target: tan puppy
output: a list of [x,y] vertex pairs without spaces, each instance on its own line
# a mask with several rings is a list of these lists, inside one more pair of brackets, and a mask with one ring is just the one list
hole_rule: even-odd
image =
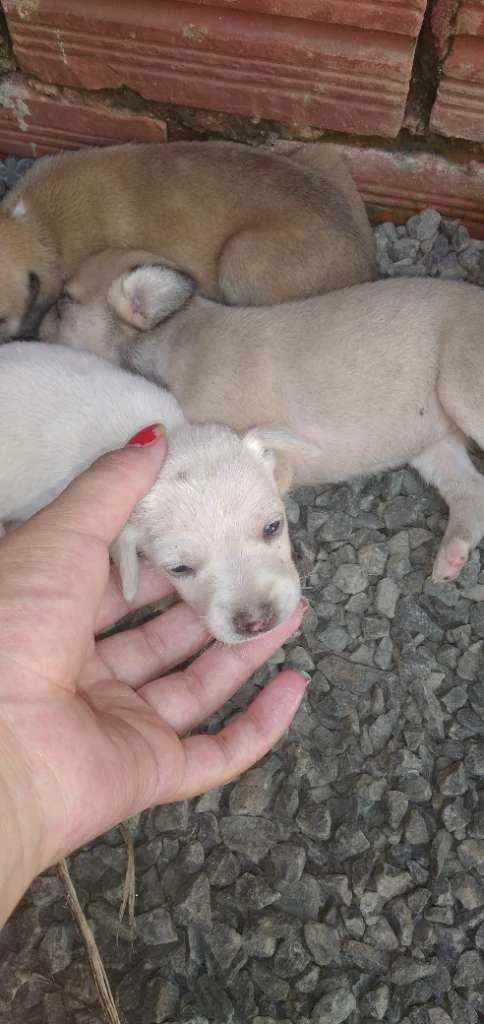
[[[226,422],[240,431],[261,423],[268,427],[258,434],[294,464],[296,482],[338,481],[354,474],[383,470],[407,461],[440,490],[450,509],[450,520],[434,566],[435,580],[453,580],[484,533],[484,478],[474,469],[466,450],[467,437],[484,447],[482,328],[484,320],[484,291],[472,285],[431,279],[379,281],[295,303],[255,309],[230,309],[197,295],[187,300],[192,288],[183,275],[162,267],[146,266],[114,278],[111,286],[83,305],[78,281],[70,285],[78,301],[63,299],[57,323],[52,316],[45,326],[44,337],[89,348],[170,387],[190,420]],[[163,317],[175,308],[177,296],[182,308],[160,324]],[[104,254],[113,271],[120,257]],[[155,328],[140,337],[140,329]]]
[[87,150],[39,160],[2,202],[0,210],[0,340],[30,333],[48,304],[60,294],[63,283],[87,256],[108,246],[149,248],[170,264],[191,273],[203,294],[232,304],[255,305],[319,293],[375,277],[375,249],[367,216],[348,169],[331,147],[316,143],[309,154],[297,146],[293,155],[277,155],[226,142],[178,143],[164,144],[137,144]]

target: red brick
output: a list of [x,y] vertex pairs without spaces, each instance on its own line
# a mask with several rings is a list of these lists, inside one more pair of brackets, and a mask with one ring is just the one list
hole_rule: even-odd
[[[454,136],[480,142],[484,141],[484,0],[464,0],[458,5],[455,0],[438,0],[433,13],[434,24],[441,56],[447,54],[439,87],[430,122],[432,130],[447,136]],[[452,39],[450,33],[454,14],[456,18]]]
[[[411,72],[416,30],[421,19],[424,3],[410,3],[412,34],[402,35],[404,3],[390,2],[398,29],[393,32],[379,30],[378,20],[372,30],[291,17],[208,6],[171,0],[84,0],[5,0],[4,4],[16,56],[21,65],[45,82],[95,89],[127,86],[149,99],[279,121],[291,125],[308,125],[362,134],[396,135],[401,127]],[[325,0],[321,9],[348,16],[349,0]],[[296,0],[285,0],[292,12],[297,12]],[[373,0],[374,10],[386,5]]]
[[461,4],[457,15],[456,28],[456,34],[461,35],[471,35],[484,36],[484,0],[465,0]]
[[[217,6],[240,11],[247,11],[287,17],[303,18],[314,21],[399,33],[411,36],[418,36],[428,0],[304,0],[304,4],[299,0],[217,0]],[[213,6],[213,0],[192,0],[196,4]]]
[[19,76],[13,75],[0,81],[0,152],[32,156],[54,152],[61,148],[72,149],[87,145],[95,145],[136,140],[151,141],[164,141],[166,137],[166,126],[164,122],[147,115],[135,115],[125,110],[115,110],[98,102],[86,101],[68,91],[62,93],[56,88],[44,89],[33,83],[25,83]]
[[346,155],[357,184],[368,207],[372,219],[404,218],[429,206],[435,208],[444,215],[461,219],[475,237],[484,239],[484,164],[474,160],[451,161],[431,153],[391,151],[342,145],[338,149]]
[[449,44],[452,34],[452,26],[458,4],[461,0],[436,0],[431,11],[431,25],[432,33],[438,54],[441,58],[445,56],[448,50]]
[[431,129],[447,136],[453,136],[484,143],[484,37],[455,37],[450,55],[445,64],[444,71],[431,117]]

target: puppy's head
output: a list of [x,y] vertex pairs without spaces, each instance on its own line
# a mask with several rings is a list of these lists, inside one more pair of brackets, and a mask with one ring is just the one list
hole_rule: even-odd
[[61,289],[61,280],[56,263],[51,254],[42,244],[23,220],[23,204],[20,200],[12,213],[0,209],[0,342],[21,336],[26,337],[31,336],[35,330],[41,317]]
[[124,540],[129,549],[118,557],[125,593],[132,594],[137,585],[136,548],[146,555],[153,565],[164,570],[182,597],[202,619],[214,637],[227,643],[238,643],[270,630],[290,616],[299,601],[300,593],[299,578],[292,560],[281,492],[288,482],[287,465],[280,462],[277,452],[267,447],[256,429],[241,437],[226,426],[182,426],[170,434],[168,456],[155,485],[139,505],[127,528]]
[[66,284],[62,295],[44,319],[40,329],[40,336],[43,341],[65,344],[74,347],[85,348],[118,363],[124,346],[141,332],[150,330],[183,306],[193,293],[196,285],[190,277],[160,261],[160,257],[142,250],[116,250],[110,249],[96,254],[84,262],[79,270]]

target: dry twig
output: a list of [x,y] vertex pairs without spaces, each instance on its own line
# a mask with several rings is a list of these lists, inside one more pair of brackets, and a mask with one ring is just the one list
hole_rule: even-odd
[[80,903],[68,869],[67,861],[63,857],[57,865],[57,872],[65,888],[68,904],[81,933],[86,949],[92,974],[97,990],[102,1009],[108,1024],[122,1024],[100,953],[93,934]]
[[[126,909],[128,909],[128,922],[132,935],[134,934],[135,918],[136,880],[134,845],[133,836],[133,819],[129,819],[120,825],[120,830],[125,844],[127,855],[127,862],[123,889],[122,900],[119,912],[119,923],[122,923]],[[139,818],[137,815],[136,822]]]

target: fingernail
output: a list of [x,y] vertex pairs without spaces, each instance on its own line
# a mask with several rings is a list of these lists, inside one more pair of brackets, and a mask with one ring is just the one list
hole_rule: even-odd
[[298,668],[297,671],[300,676],[305,680],[306,687],[308,686],[311,681],[311,675],[305,671]]
[[155,424],[143,428],[128,441],[126,446],[137,446],[141,447],[153,444],[166,435],[166,429],[163,424]]

